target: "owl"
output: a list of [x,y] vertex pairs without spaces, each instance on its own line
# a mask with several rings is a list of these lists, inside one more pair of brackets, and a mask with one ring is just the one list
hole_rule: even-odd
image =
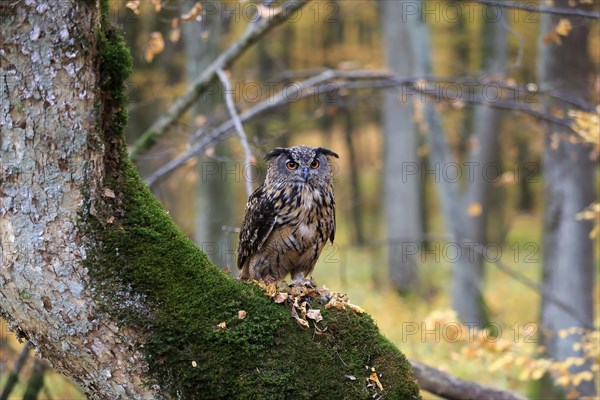
[[280,281],[290,274],[294,285],[310,285],[314,284],[308,279],[327,240],[333,243],[336,229],[334,193],[332,180],[333,172],[329,157],[340,157],[330,149],[299,146],[289,148],[276,148],[266,154],[265,160],[269,162],[265,181],[248,199],[237,250],[237,266],[241,270],[240,279],[246,280],[258,279]]

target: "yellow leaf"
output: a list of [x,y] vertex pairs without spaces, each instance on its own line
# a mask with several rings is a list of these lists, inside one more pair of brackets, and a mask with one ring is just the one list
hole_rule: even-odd
[[573,377],[573,382],[574,386],[578,386],[582,381],[591,381],[593,378],[593,374],[589,371],[583,371],[579,373],[578,373],[574,376]]
[[377,374],[374,370],[374,368],[373,368],[371,373],[369,376],[369,380],[375,383],[380,391],[384,391],[383,386],[379,380]]
[[482,207],[480,203],[476,202],[472,203],[468,206],[467,214],[472,217],[476,217],[481,215],[482,213]]
[[560,35],[565,37],[569,35],[569,34],[572,29],[572,25],[569,19],[565,18],[561,18],[558,24],[555,29],[556,33]]
[[568,329],[562,329],[558,331],[558,335],[560,339],[566,338],[569,334],[569,333]]
[[222,322],[220,323],[216,326],[220,329],[225,329],[227,328],[226,323],[227,322]]
[[556,384],[561,386],[566,387],[570,384],[571,378],[569,375],[565,375],[556,379],[555,382]]

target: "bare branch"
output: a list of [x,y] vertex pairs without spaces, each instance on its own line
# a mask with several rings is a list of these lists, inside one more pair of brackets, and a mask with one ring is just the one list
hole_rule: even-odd
[[574,9],[566,8],[560,8],[527,3],[522,3],[505,1],[485,0],[475,0],[482,4],[498,7],[524,10],[534,12],[543,13],[566,16],[574,16],[595,19],[600,19],[600,13],[596,12],[573,8]]
[[[401,86],[409,88],[416,93],[422,94],[424,98],[431,98],[445,100],[452,102],[458,100],[445,90],[435,88],[435,84],[447,82],[463,84],[472,84],[476,81],[471,77],[451,78],[413,77],[409,79],[398,79],[388,72],[382,71],[355,70],[351,71],[326,70],[317,75],[295,83],[285,88],[269,98],[257,104],[239,115],[240,122],[244,122],[267,111],[309,96],[346,89],[388,88]],[[209,132],[197,135],[198,139],[185,153],[167,163],[144,180],[150,187],[169,173],[182,166],[190,159],[202,153],[206,148],[214,143],[227,139],[233,134],[232,130],[235,126],[233,120],[228,120]],[[464,102],[484,105],[495,108],[519,111],[539,119],[548,121],[571,129],[569,118],[561,119],[549,113],[536,109],[529,105],[506,100],[498,101],[487,99],[480,95],[461,98]],[[515,88],[499,81],[485,81],[485,84],[494,84],[503,89],[515,91]],[[426,86],[427,83],[434,84],[434,87]],[[554,92],[553,97],[560,99]],[[561,99],[570,103],[570,99]]]
[[[231,84],[224,71],[220,68],[216,70],[218,76],[224,87],[224,95],[227,107],[229,111],[230,115],[239,137],[245,154],[245,167],[248,168],[251,164],[251,160],[252,156],[247,137],[235,107],[232,95],[232,89]],[[249,168],[247,177],[245,180],[246,192],[249,197],[252,193],[252,172]]]
[[280,25],[292,16],[295,11],[307,4],[309,0],[291,0],[283,5],[282,11],[268,18],[262,19],[251,27],[241,38],[230,46],[213,61],[203,72],[200,76],[193,81],[187,91],[173,103],[170,109],[158,118],[147,131],[143,133],[133,146],[130,154],[132,158],[136,157],[144,150],[151,146],[159,135],[163,134],[167,128],[189,108],[206,90],[209,84],[217,77],[216,73],[217,69],[226,69],[236,60],[251,46],[274,27]]
[[477,383],[460,379],[437,369],[413,360],[409,360],[411,364],[420,387],[429,392],[449,400],[476,400],[483,399],[506,400],[525,400],[525,398],[517,394],[507,391],[482,385]]

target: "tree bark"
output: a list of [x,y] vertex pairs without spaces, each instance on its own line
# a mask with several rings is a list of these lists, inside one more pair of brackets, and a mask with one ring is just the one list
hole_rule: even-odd
[[[544,193],[545,201],[543,243],[543,284],[546,290],[552,293],[574,309],[592,326],[594,321],[593,302],[594,274],[594,255],[592,242],[588,236],[592,228],[591,221],[578,221],[574,216],[592,203],[595,197],[594,165],[589,156],[592,150],[588,145],[570,142],[572,132],[555,125],[547,125],[543,161]],[[539,89],[546,91],[556,91],[574,98],[588,98],[590,65],[588,51],[589,26],[574,17],[569,17],[574,28],[567,37],[562,37],[562,44],[544,43],[544,38],[558,22],[558,17],[543,14],[539,39],[538,70]],[[558,360],[564,360],[570,357],[582,357],[582,352],[574,349],[573,345],[581,340],[581,335],[577,333],[560,339],[558,332],[571,327],[582,327],[582,321],[546,299],[542,295],[540,330],[542,342],[550,356]],[[573,388],[582,396],[595,396],[595,386],[593,381],[584,381],[578,386]],[[571,372],[590,369],[589,363],[578,367],[572,367]],[[555,391],[545,388],[539,396],[556,395]],[[555,2],[557,6],[568,7],[567,0]],[[546,104],[559,108],[560,104]]]
[[[220,398],[368,398],[376,394],[361,378],[367,364],[383,375],[379,378],[389,398],[419,398],[418,389],[409,363],[393,345],[381,336],[370,317],[350,311],[328,310],[315,298],[310,307],[321,309],[324,320],[318,324],[327,331],[302,330],[291,317],[288,307],[273,302],[254,286],[235,281],[213,266],[199,249],[181,233],[144,184],[128,158],[122,130],[126,123],[126,100],[123,84],[130,71],[130,56],[117,32],[108,26],[108,4],[80,1],[57,0],[46,3],[22,1],[2,6],[3,41],[0,76],[0,158],[3,162],[0,177],[0,309],[12,328],[31,343],[52,366],[78,383],[90,397],[99,399]],[[247,311],[244,319],[237,318],[240,310]]]
[[[403,292],[410,292],[416,288],[418,277],[416,262],[412,255],[422,236],[420,189],[421,180],[418,171],[420,163],[417,153],[418,141],[417,132],[413,119],[413,110],[412,99],[403,98],[404,90],[400,93],[394,90],[386,93],[384,100],[383,126],[384,146],[383,152],[384,164],[384,205],[387,224],[387,237],[390,243],[388,254],[389,278],[394,287]],[[386,0],[379,3],[381,15],[386,63],[397,78],[404,79],[414,76],[413,62],[411,56],[414,46],[413,39],[415,25],[420,23],[418,15],[407,15],[403,2]]]
[[[498,163],[498,137],[500,132],[501,112],[484,105],[477,105],[473,117],[473,131],[471,135],[471,146],[468,163],[464,172],[466,176],[466,191],[461,214],[463,225],[462,237],[458,238],[462,245],[461,250],[462,256],[454,266],[452,293],[452,304],[462,321],[482,327],[489,323],[482,292],[484,276],[483,256],[481,251],[474,251],[474,246],[484,246],[488,243],[487,227],[490,208],[492,183],[501,172]],[[506,30],[499,21],[493,22],[484,21],[482,29],[483,45],[481,54],[482,60],[482,72],[489,76],[497,76],[505,73],[506,55]],[[488,95],[489,101],[493,101],[494,93]]]

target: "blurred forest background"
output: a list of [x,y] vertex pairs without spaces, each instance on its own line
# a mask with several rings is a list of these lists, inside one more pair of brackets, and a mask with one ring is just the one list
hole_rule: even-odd
[[[382,332],[409,357],[466,379],[514,391],[531,398],[596,397],[600,359],[598,326],[599,286],[598,191],[600,64],[600,34],[598,18],[579,14],[537,12],[542,8],[599,13],[600,2],[581,0],[527,1],[522,9],[501,6],[492,1],[358,1],[346,0],[312,1],[293,17],[264,36],[229,67],[226,79],[233,89],[227,93],[217,77],[193,107],[150,146],[138,140],[220,53],[237,41],[259,19],[281,11],[281,1],[111,1],[112,18],[124,33],[134,61],[134,74],[129,83],[129,122],[127,133],[137,168],[182,230],[206,252],[216,265],[235,273],[235,247],[247,197],[246,180],[256,189],[264,175],[263,154],[274,147],[304,144],[331,148],[337,153],[335,181],[337,212],[336,244],[325,249],[313,274],[318,284],[344,292],[374,317]],[[38,376],[37,398],[72,399],[84,397],[77,388],[52,372],[42,361],[29,357],[0,320],[0,392],[20,354],[23,358],[21,377],[11,396],[21,398]],[[197,144],[232,118],[223,97],[230,94],[241,117],[255,106],[265,111],[243,121],[251,152],[251,165],[235,130],[229,128],[215,140]],[[280,105],[271,99],[281,90]]]

